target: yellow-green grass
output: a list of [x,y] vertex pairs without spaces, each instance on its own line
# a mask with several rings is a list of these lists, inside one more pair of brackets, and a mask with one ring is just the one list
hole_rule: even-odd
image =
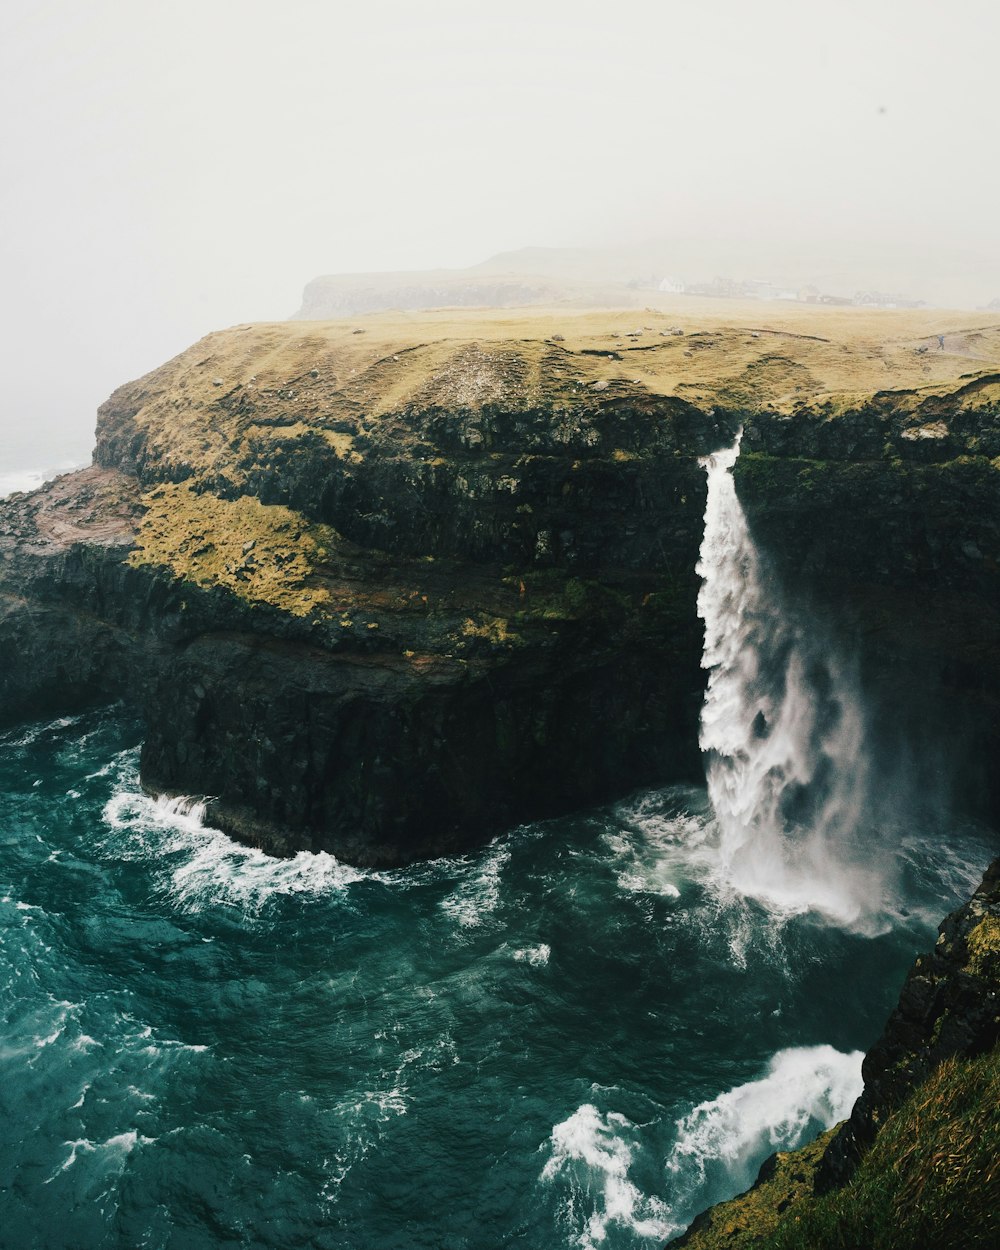
[[190,483],[165,483],[143,495],[145,511],[129,561],[135,568],[144,565],[162,566],[178,579],[202,586],[221,586],[251,603],[268,604],[301,617],[330,603],[329,589],[313,583],[317,567],[340,539],[331,528],[306,521],[301,515],[281,505],[265,505],[249,495],[232,500],[197,491]]
[[1000,918],[988,913],[970,932],[967,938],[968,960],[967,965],[968,971],[977,976],[983,976],[989,973],[988,963],[1000,953]]
[[[964,388],[970,378],[1000,369],[1000,316],[935,310],[879,311],[695,300],[669,309],[613,311],[473,310],[380,314],[345,321],[248,324],[213,334],[120,393],[156,457],[206,474],[232,472],[234,447],[242,464],[266,464],[273,444],[300,439],[314,432],[342,459],[353,463],[359,455],[355,436],[411,410],[475,410],[490,406],[512,411],[542,406],[568,412],[583,399],[676,395],[699,405],[718,403],[791,412],[798,403],[826,404],[831,415],[879,391],[915,391],[914,401]],[[1000,403],[1000,384],[987,381],[956,404]],[[937,350],[937,333],[946,334],[946,351]]]
[[815,1171],[835,1130],[830,1130],[797,1151],[777,1152],[770,1176],[742,1195],[713,1207],[697,1232],[690,1233],[684,1244],[686,1250],[722,1250],[729,1247],[757,1246],[761,1238],[775,1232],[783,1212],[811,1197]]
[[[848,1186],[817,1199],[805,1184],[796,1193],[780,1183],[768,1183],[713,1212],[712,1228],[688,1240],[685,1250],[713,1250],[724,1245],[731,1250],[995,1250],[1000,1244],[1000,1049],[974,1059],[944,1061],[886,1121]],[[811,1146],[803,1154],[804,1171],[819,1158]]]

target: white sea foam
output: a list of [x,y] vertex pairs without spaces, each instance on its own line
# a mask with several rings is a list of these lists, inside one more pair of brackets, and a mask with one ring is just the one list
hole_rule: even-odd
[[52,1175],[44,1183],[49,1183],[74,1166],[80,1158],[91,1156],[96,1158],[100,1171],[106,1173],[110,1172],[119,1174],[124,1170],[128,1157],[137,1145],[152,1145],[156,1139],[141,1135],[138,1131],[134,1129],[111,1137],[103,1142],[96,1142],[83,1138],[63,1143],[71,1149],[68,1157]]
[[539,967],[547,966],[552,951],[548,944],[541,943],[537,945],[525,948],[516,949],[513,953],[514,960],[520,962],[526,962],[532,966]]
[[209,800],[206,796],[196,797],[185,795],[168,796],[159,794],[155,799],[156,808],[163,814],[164,818],[176,818],[180,821],[190,822],[194,827],[202,827]]
[[132,751],[129,766],[122,770],[121,786],[104,807],[103,820],[117,836],[111,849],[119,858],[148,860],[163,878],[163,888],[183,909],[193,913],[208,907],[229,906],[253,917],[275,898],[284,895],[327,896],[361,880],[372,879],[378,875],[343,864],[327,852],[301,852],[290,858],[277,858],[238,843],[221,832],[203,824],[208,804],[204,797],[181,796],[152,798],[138,791]]
[[809,1137],[846,1117],[862,1089],[861,1066],[864,1052],[843,1053],[827,1045],[786,1049],[774,1054],[764,1075],[696,1106],[677,1123],[677,1140],[666,1166],[684,1192],[709,1183],[732,1195],[750,1186],[763,1159],[776,1150],[795,1149]]
[[188,796],[154,797],[142,793],[137,786],[137,777],[131,766],[137,758],[137,751],[132,749],[121,754],[86,779],[90,780],[115,772],[124,773],[124,785],[115,792],[105,805],[102,818],[111,829],[132,835],[137,846],[128,848],[140,851],[147,848],[143,836],[168,830],[198,833],[205,832],[202,822],[206,805],[205,798],[196,799]]
[[116,1085],[144,1101],[157,1095],[142,1092],[147,1086],[152,1092],[157,1089],[166,1074],[176,1069],[204,1071],[206,1062],[202,1056],[212,1054],[211,1047],[203,1043],[184,1041],[164,1035],[126,1013],[121,1013],[107,1032],[101,1063],[104,1070],[114,1072]]
[[142,1090],[133,1084],[127,1085],[127,1092],[133,1097],[141,1101],[156,1101],[156,1095],[152,1093]]
[[147,1030],[140,1036],[144,1039],[149,1038],[147,1044],[137,1048],[136,1053],[142,1054],[157,1058],[175,1051],[196,1054],[208,1052],[210,1048],[206,1044],[187,1043],[174,1039],[152,1038],[152,1030]]
[[[188,1050],[197,1055],[210,1048],[187,1041],[179,1041],[174,1038],[159,1038],[154,1034],[153,1026],[145,1024],[133,1033],[127,1032],[123,1035],[127,1047],[136,1050],[136,1054],[151,1055],[160,1055],[167,1054],[172,1050]],[[122,1019],[128,1024],[139,1023],[128,1015],[124,1015]],[[136,1047],[136,1043],[144,1044]]]
[[91,773],[85,775],[84,780],[90,781],[108,776],[127,776],[130,782],[138,784],[138,748],[129,747],[115,754],[103,765]]
[[480,858],[467,857],[457,861],[466,871],[455,890],[440,903],[441,909],[463,928],[477,927],[495,912],[500,902],[502,871],[510,859],[510,847],[505,843],[496,843]]
[[[411,1047],[399,1054],[397,1066],[384,1068],[370,1087],[356,1090],[346,1096],[331,1110],[343,1139],[336,1151],[321,1162],[327,1177],[321,1189],[321,1199],[332,1204],[338,1200],[340,1187],[350,1171],[366,1158],[381,1140],[390,1122],[409,1113],[409,1073],[423,1070],[440,1071],[444,1066],[459,1063],[452,1038],[445,1033],[427,1047]],[[376,1040],[387,1040],[387,1032],[376,1033]]]
[[621,822],[619,828],[605,833],[604,840],[615,857],[617,882],[620,889],[628,893],[652,894],[667,898],[679,898],[683,882],[702,879],[707,876],[715,856],[710,844],[712,823],[705,815],[684,809],[695,804],[697,794],[684,786],[664,791],[650,792],[617,806],[616,817]]
[[34,1040],[34,1045],[36,1049],[42,1049],[54,1043],[61,1035],[63,1028],[61,1021],[54,1030],[46,1036],[37,1036]]
[[6,747],[23,747],[31,745],[47,734],[60,732],[84,719],[82,714],[71,717],[60,717],[51,721],[35,722],[0,735],[0,742]]
[[704,930],[705,942],[727,949],[729,962],[743,969],[754,950],[772,964],[785,962],[783,915],[770,908],[763,912],[725,878],[721,865],[719,827],[708,810],[705,794],[689,787],[675,787],[644,793],[618,805],[615,810],[618,827],[605,833],[602,840],[612,853],[618,888],[626,893],[680,900],[685,886],[695,884],[701,893],[685,897],[683,914],[686,927]]
[[408,1109],[405,1085],[391,1084],[387,1087],[355,1092],[338,1107],[336,1112],[343,1139],[334,1154],[323,1159],[323,1168],[326,1178],[321,1188],[321,1196],[324,1201],[332,1203],[338,1199],[340,1187],[350,1171],[365,1159],[380,1140],[385,1125],[393,1119],[406,1114]]
[[593,1104],[584,1104],[566,1120],[553,1127],[550,1142],[550,1156],[540,1175],[543,1181],[567,1188],[561,1211],[562,1218],[581,1250],[590,1250],[606,1240],[610,1226],[617,1225],[631,1230],[639,1237],[661,1239],[678,1229],[661,1199],[643,1194],[629,1175],[637,1142],[635,1126],[623,1115],[613,1112],[601,1113]]
[[199,846],[191,848],[190,858],[171,873],[171,892],[186,910],[196,911],[210,905],[226,904],[250,914],[256,914],[275,897],[293,895],[321,897],[333,894],[374,875],[342,863],[326,852],[300,852],[288,859],[279,859],[237,844],[221,833],[212,831]]
[[[71,1022],[75,1024],[80,1010],[80,1005],[65,1000],[59,1001],[53,999],[50,1003],[48,1018],[38,1022],[41,1026],[41,1030],[32,1036],[32,1048],[37,1051],[44,1050],[58,1041],[62,1036]],[[46,1012],[43,1007],[38,1014]]]

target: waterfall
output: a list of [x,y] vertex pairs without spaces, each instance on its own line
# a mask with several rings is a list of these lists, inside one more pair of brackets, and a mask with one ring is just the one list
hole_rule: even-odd
[[733,446],[702,459],[709,480],[704,534],[697,571],[702,580],[697,609],[706,626],[702,665],[710,671],[701,718],[700,745],[705,755],[709,796],[718,826],[721,876],[730,886],[780,912],[816,911],[836,923],[870,929],[881,907],[884,883],[880,855],[865,824],[870,784],[863,711],[850,670],[832,648],[817,623],[789,610],[753,542],[731,473],[739,454],[739,436]]

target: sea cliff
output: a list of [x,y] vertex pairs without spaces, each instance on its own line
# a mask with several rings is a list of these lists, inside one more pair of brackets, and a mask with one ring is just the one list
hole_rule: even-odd
[[[861,660],[887,735],[899,706],[920,705],[915,723],[960,731],[963,780],[983,774],[998,737],[1000,327],[951,314],[946,353],[925,350],[939,324],[928,314],[797,316],[758,325],[735,312],[729,320],[702,314],[676,326],[659,314],[449,314],[239,327],[210,336],[144,378],[119,388],[99,411],[94,466],[0,505],[0,642],[10,659],[0,680],[3,718],[122,697],[146,719],[143,780],[154,791],[210,795],[212,822],[269,850],[326,849],[362,864],[396,863],[481,841],[506,825],[619,795],[636,786],[697,776],[696,723],[703,685],[695,573],[706,490],[699,458],[745,432],[737,483],[757,538],[783,581],[819,602]],[[962,788],[995,814],[997,794],[984,783]]]

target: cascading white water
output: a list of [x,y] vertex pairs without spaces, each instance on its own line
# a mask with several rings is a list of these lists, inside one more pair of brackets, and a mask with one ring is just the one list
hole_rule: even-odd
[[875,848],[862,846],[869,785],[863,712],[850,674],[814,626],[808,629],[786,609],[753,542],[731,473],[739,453],[739,436],[733,446],[701,460],[708,474],[708,497],[698,571],[703,581],[697,608],[706,625],[702,665],[711,671],[701,717],[700,745],[705,754],[709,795],[719,827],[721,870],[726,883],[780,911],[817,911],[837,923],[871,929],[882,906],[883,876]]

